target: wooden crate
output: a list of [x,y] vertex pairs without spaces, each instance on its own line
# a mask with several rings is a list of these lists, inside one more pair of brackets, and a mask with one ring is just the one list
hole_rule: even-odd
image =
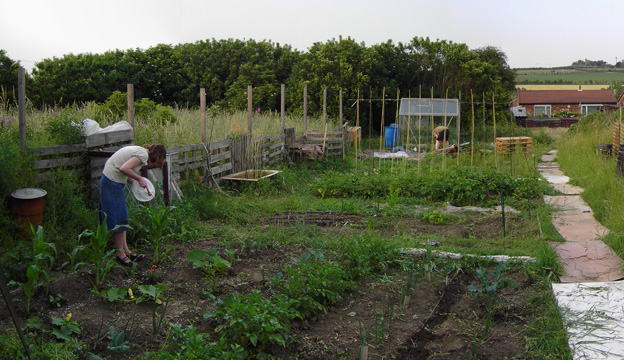
[[496,152],[512,152],[517,149],[521,149],[526,152],[530,152],[532,147],[532,137],[497,137],[495,142]]

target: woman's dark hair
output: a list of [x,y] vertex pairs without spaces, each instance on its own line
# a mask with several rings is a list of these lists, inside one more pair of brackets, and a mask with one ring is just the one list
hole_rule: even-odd
[[164,145],[158,144],[156,145],[144,145],[144,146],[148,151],[149,161],[153,163],[157,163],[159,160],[164,161],[166,158],[166,149]]

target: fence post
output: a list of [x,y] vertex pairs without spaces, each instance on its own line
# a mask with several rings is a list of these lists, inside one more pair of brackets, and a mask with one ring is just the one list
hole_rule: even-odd
[[339,123],[342,127],[343,123],[343,93],[342,88],[340,88],[339,95]]
[[26,134],[25,111],[25,69],[21,66],[18,70],[18,103],[19,111],[18,109],[19,125],[19,136],[20,146],[23,150],[26,146]]
[[134,89],[133,84],[127,84],[127,93],[128,115],[128,121],[132,127],[133,129],[134,127]]
[[304,85],[303,104],[303,118],[304,122],[303,127],[303,134],[304,136],[307,131],[307,84]]
[[284,133],[285,123],[285,84],[281,84],[281,133]]
[[206,144],[206,105],[205,88],[200,88],[200,106],[201,126],[202,142]]
[[324,88],[323,97],[323,115],[324,127],[328,126],[327,125],[327,87]]
[[248,131],[247,136],[248,138],[246,143],[247,151],[247,155],[245,158],[245,170],[249,169],[248,168],[248,162],[253,158],[252,145],[253,141],[252,128],[252,121],[253,117],[252,106],[252,85],[248,85]]

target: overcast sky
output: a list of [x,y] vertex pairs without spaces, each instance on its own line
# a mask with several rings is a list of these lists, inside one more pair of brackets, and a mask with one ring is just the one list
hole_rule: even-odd
[[37,61],[72,53],[102,53],[109,50],[145,49],[158,44],[180,44],[212,39],[243,39],[268,40],[306,52],[313,43],[348,37],[369,46],[389,40],[406,43],[415,37],[428,37],[432,40],[444,40],[466,44],[472,49],[493,45],[506,53],[511,68],[566,66],[579,59],[603,60],[610,64],[624,59],[624,37],[622,33],[624,18],[624,1],[616,0],[345,0],[88,0],[0,0],[0,48],[6,51],[9,58],[17,61],[29,71]]

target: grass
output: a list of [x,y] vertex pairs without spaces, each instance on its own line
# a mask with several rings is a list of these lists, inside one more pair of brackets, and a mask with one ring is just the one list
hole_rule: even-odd
[[591,207],[597,220],[610,230],[610,234],[603,239],[620,257],[624,257],[624,219],[621,215],[624,211],[624,179],[616,174],[617,156],[605,157],[597,152],[596,145],[601,144],[610,144],[613,136],[613,123],[619,120],[619,114],[614,113],[610,115],[596,114],[586,118],[576,127],[577,131],[569,133],[561,139],[557,158],[564,172],[573,179],[573,183],[585,189],[581,196],[586,203]]

